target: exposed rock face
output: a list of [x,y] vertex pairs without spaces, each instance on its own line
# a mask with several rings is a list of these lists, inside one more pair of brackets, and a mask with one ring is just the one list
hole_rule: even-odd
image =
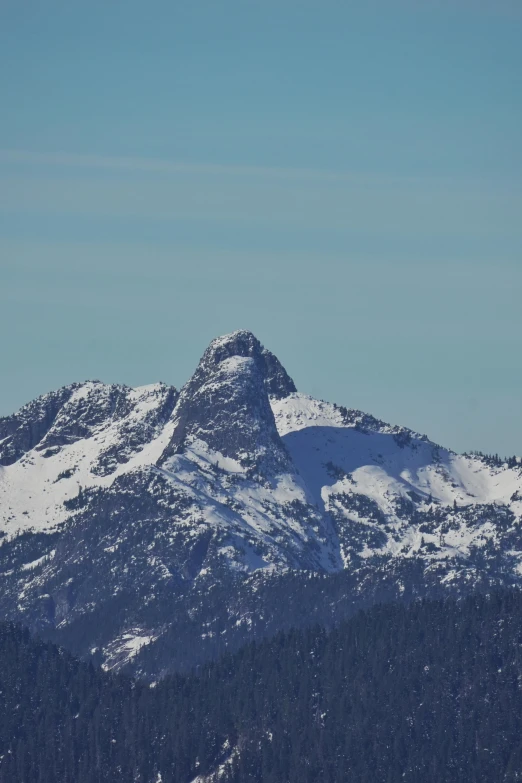
[[102,434],[111,431],[109,449],[116,462],[125,462],[129,454],[142,448],[146,443],[150,442],[169,419],[178,397],[178,391],[161,383],[136,390],[116,384],[107,385],[97,381],[73,384],[47,394],[28,404],[11,416],[0,419],[0,464],[6,466],[14,463],[33,449],[44,457],[50,457],[59,453],[62,448],[80,441],[86,442],[95,436],[97,441],[102,442]]
[[22,407],[19,411],[11,416],[0,418],[0,465],[11,465],[27,452],[39,444],[52,427],[56,418],[64,404],[68,401],[75,390],[81,384],[75,384],[44,395]]
[[334,623],[359,607],[377,601],[466,592],[522,582],[522,464],[468,455],[458,455],[405,428],[388,425],[369,415],[299,394],[280,362],[248,331],[240,331],[212,341],[182,392],[159,383],[135,389],[93,382],[72,385],[46,395],[0,421],[0,617],[22,621],[83,655],[91,654],[107,667],[128,665],[147,675],[190,666],[252,637],[311,622]]
[[266,374],[265,383],[270,398],[279,400],[287,397],[291,394],[297,391],[294,383],[276,356],[266,349],[263,349],[262,353],[265,365],[265,370]]
[[238,331],[213,341],[205,352],[192,378],[182,389],[174,415],[175,423],[173,437],[162,458],[162,464],[173,454],[180,453],[197,440],[204,442],[210,449],[236,461],[245,467],[266,473],[275,473],[289,470],[289,458],[278,434],[269,400],[269,393],[280,399],[296,388],[277,358],[263,348],[255,336],[247,331]]

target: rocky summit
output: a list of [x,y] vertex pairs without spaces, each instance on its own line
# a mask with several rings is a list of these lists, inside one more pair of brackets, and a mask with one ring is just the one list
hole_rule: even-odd
[[255,636],[267,636],[282,628],[318,622],[327,626],[373,602],[489,589],[494,586],[520,584],[522,577],[522,466],[519,460],[457,454],[406,428],[386,424],[373,416],[301,394],[280,362],[250,331],[238,331],[212,341],[182,391],[159,383],[134,389],[95,381],[73,384],[41,397],[0,422],[0,619],[16,620],[107,668],[126,668],[148,677],[191,667]]

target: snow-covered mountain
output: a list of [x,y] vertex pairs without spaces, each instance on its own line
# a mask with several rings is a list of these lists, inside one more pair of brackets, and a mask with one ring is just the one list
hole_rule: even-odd
[[306,623],[310,618],[330,623],[362,603],[378,599],[519,583],[522,578],[522,464],[454,453],[405,428],[387,425],[371,416],[300,394],[282,365],[250,332],[241,331],[213,340],[182,392],[161,383],[136,389],[93,382],[75,384],[45,395],[0,422],[0,616],[22,620],[83,654],[92,653],[109,668],[133,661],[145,673],[187,665],[256,633],[268,633],[286,625]]

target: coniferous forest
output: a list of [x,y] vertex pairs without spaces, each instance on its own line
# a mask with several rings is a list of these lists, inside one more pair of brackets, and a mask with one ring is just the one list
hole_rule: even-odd
[[319,627],[282,633],[271,639],[249,645],[188,675],[173,675],[153,684],[102,671],[13,624],[0,624],[0,783],[96,783],[121,781],[143,783],[187,783],[218,779],[224,783],[339,783],[352,780],[361,783],[486,783],[522,780],[522,594],[516,590],[452,600],[378,606],[359,614],[328,632]]

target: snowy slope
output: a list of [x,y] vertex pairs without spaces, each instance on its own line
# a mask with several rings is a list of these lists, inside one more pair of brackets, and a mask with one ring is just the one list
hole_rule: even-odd
[[[480,546],[489,538],[493,528],[489,522],[476,526],[477,506],[497,506],[512,513],[513,525],[519,525],[522,518],[522,467],[492,467],[482,458],[456,454],[429,441],[426,437],[404,428],[393,427],[357,411],[351,411],[297,393],[272,403],[279,432],[302,478],[318,504],[325,512],[334,514],[341,529],[341,538],[348,539],[355,525],[367,525],[369,535],[361,540],[361,549],[349,552],[368,558],[373,553],[398,555],[417,550],[422,537],[437,546],[436,556],[461,554],[467,556],[471,545]],[[369,545],[370,530],[381,532],[377,546]],[[449,522],[459,527],[459,534],[443,533]],[[426,525],[433,518],[438,522],[419,532],[419,528]],[[346,565],[351,560],[346,548],[342,553]]]
[[324,501],[323,492],[327,493],[333,485],[327,463],[331,462],[352,475],[353,480],[360,490],[366,492],[385,508],[387,488],[406,497],[413,490],[427,501],[431,499],[444,504],[500,503],[511,505],[518,514],[522,513],[521,501],[511,501],[512,496],[522,489],[521,468],[491,467],[480,457],[460,455],[434,444],[424,436],[401,427],[391,426],[355,411],[347,411],[335,405],[314,399],[306,395],[295,393],[281,400],[274,400],[272,405],[278,430],[291,454],[294,462],[310,487],[314,487],[315,495]]
[[[41,398],[25,407],[13,417],[0,420],[0,435],[11,429],[15,431],[0,439],[0,530],[10,537],[26,530],[51,531],[70,517],[63,502],[78,495],[79,489],[110,486],[116,477],[137,468],[155,463],[163,451],[172,433],[171,413],[177,398],[176,390],[163,384],[154,384],[134,389],[97,382],[77,384]],[[55,416],[39,440],[15,461],[11,463],[11,454],[16,451],[31,415],[36,416],[35,407],[43,418],[50,409]],[[56,412],[52,411],[55,396],[63,402]],[[15,430],[11,425],[13,418],[18,426]]]
[[333,571],[342,567],[337,537],[329,516],[321,513],[315,506],[303,482],[294,471],[286,471],[274,475],[270,481],[260,481],[249,475],[239,462],[209,449],[204,441],[194,440],[183,454],[170,457],[164,468],[158,468],[174,487],[191,493],[206,527],[226,533],[228,540],[221,551],[227,555],[228,564],[236,569],[251,571],[261,568],[304,568],[316,570]]

